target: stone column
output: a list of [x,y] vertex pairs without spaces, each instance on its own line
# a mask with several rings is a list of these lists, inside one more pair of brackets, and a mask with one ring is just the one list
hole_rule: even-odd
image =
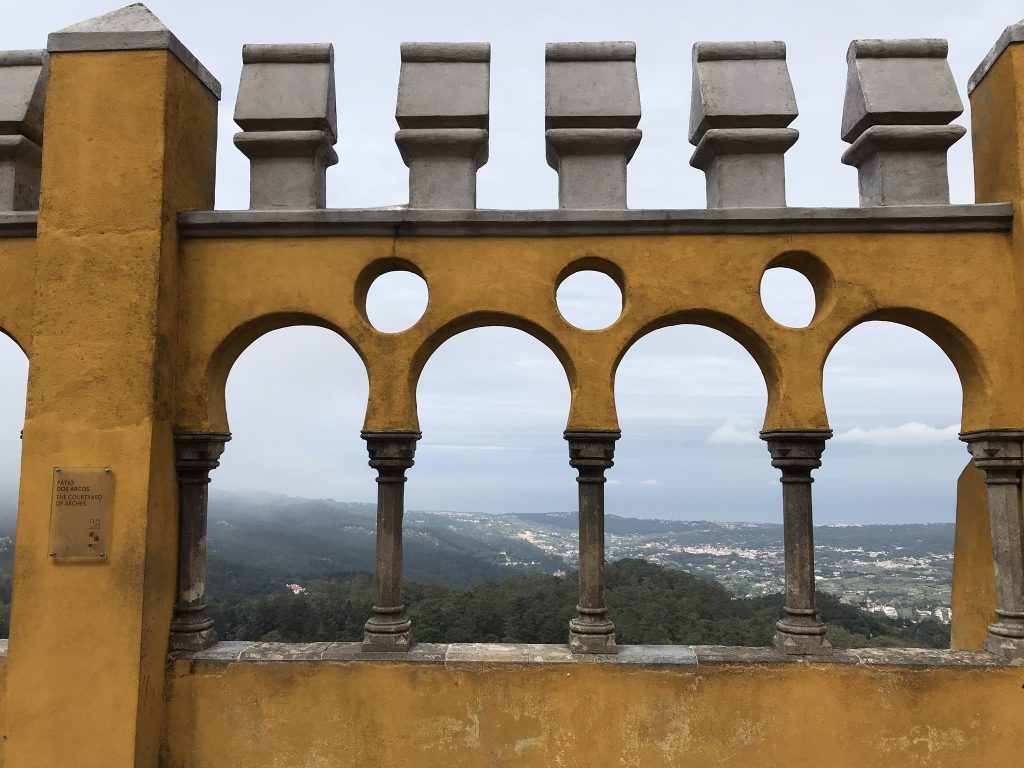
[[621,435],[618,430],[595,431],[581,430],[566,430],[564,435],[569,445],[570,465],[578,471],[579,517],[579,594],[578,615],[571,620],[569,626],[569,644],[572,651],[578,653],[617,653],[614,624],[608,617],[605,602],[604,564],[605,560],[604,523],[604,497],[605,473],[613,464],[614,445]]
[[786,616],[777,623],[774,645],[780,652],[792,655],[830,655],[833,649],[825,636],[826,626],[819,620],[815,602],[815,588],[811,472],[820,467],[826,440],[832,436],[831,430],[784,430],[762,431],[761,436],[767,443],[773,466],[782,471],[786,599],[784,609]]
[[414,645],[412,624],[402,601],[402,550],[405,471],[414,464],[416,442],[422,435],[417,432],[379,432],[363,431],[362,436],[366,442],[370,458],[369,465],[377,471],[378,496],[377,509],[375,599],[372,617],[366,622],[362,650],[369,652],[406,652]]
[[178,432],[174,436],[179,492],[179,528],[177,592],[170,632],[170,649],[184,651],[198,651],[210,647],[218,640],[213,627],[213,620],[205,615],[205,594],[209,472],[219,466],[218,460],[231,437],[229,433]]
[[1024,659],[1024,529],[1021,495],[1021,475],[1024,468],[1024,430],[986,430],[963,433],[959,437],[967,444],[976,466],[985,472],[996,575],[997,621],[988,627],[988,637],[985,642],[986,650],[1008,658]]

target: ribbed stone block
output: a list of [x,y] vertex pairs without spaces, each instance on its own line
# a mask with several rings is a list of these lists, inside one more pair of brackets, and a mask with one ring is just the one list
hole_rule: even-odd
[[40,50],[0,52],[0,211],[31,210],[38,208],[44,105],[47,72],[45,52]]
[[946,58],[948,46],[945,40],[918,39],[914,40],[854,40],[847,52],[848,73],[842,125],[842,139],[852,144],[842,157],[842,163],[858,168],[861,206],[929,204],[947,204],[949,200],[947,149],[966,133],[964,127],[948,124],[963,112],[963,105]]
[[476,173],[488,158],[490,44],[484,43],[403,43],[401,49],[402,61],[395,118],[401,128],[396,134],[396,142],[409,170],[409,204],[411,208],[467,209],[476,208]]
[[546,46],[545,134],[547,163],[559,173],[559,208],[625,209],[627,205],[626,167],[643,135],[637,127],[641,114],[639,90],[635,63],[636,45],[631,42],[604,42],[600,43],[553,43]]
[[310,209],[326,207],[326,169],[338,161],[334,148],[337,138],[335,85],[332,44],[287,44],[283,45],[243,45],[243,67],[233,120],[244,130],[234,136],[234,143],[250,160],[250,209]]
[[707,207],[714,208],[786,206],[784,153],[798,140],[798,131],[787,127],[799,114],[786,60],[786,48],[784,42],[743,42],[697,42],[693,49],[693,76],[689,140],[696,148],[689,163],[706,173]]

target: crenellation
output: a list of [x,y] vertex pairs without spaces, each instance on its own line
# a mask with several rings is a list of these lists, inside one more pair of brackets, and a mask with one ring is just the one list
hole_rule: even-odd
[[793,146],[799,137],[798,131],[788,127],[798,115],[796,100],[786,61],[786,45],[779,41],[748,41],[744,42],[697,42],[693,48],[693,70],[689,141],[696,146],[690,164],[706,173],[707,208],[781,207],[786,205],[784,153]]
[[402,59],[395,116],[400,129],[394,136],[404,162],[409,168],[409,207],[432,209],[471,209],[476,207],[476,172],[488,159],[490,60],[490,45],[486,43],[403,43],[401,48]]
[[41,50],[22,50],[16,51],[0,52],[0,211],[34,210],[38,208],[43,136],[44,104],[47,76],[46,52]]
[[640,97],[635,61],[636,48],[633,42],[601,42],[597,43],[549,43],[546,47],[545,83],[546,162],[559,174],[559,207],[574,209],[623,209],[627,207],[627,166],[642,138],[642,132],[636,128],[641,116]]
[[245,45],[242,52],[243,66],[233,120],[244,130],[234,136],[235,146],[250,159],[250,209],[305,209],[326,207],[326,169],[338,162],[333,146],[337,140],[337,125],[333,46],[327,43],[314,44]]
[[861,206],[949,203],[949,191],[946,155],[949,147],[965,135],[966,128],[948,124],[964,111],[947,58],[948,45],[945,40],[931,39],[906,40],[854,40],[847,51],[848,73],[841,132],[843,140],[850,144],[841,161],[858,169]]

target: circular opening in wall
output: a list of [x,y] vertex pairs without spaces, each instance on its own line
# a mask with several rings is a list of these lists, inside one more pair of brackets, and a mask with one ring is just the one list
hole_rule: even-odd
[[793,328],[806,328],[815,316],[816,300],[813,286],[805,276],[796,270],[783,267],[775,267],[765,271],[760,284],[760,295],[762,304],[766,312],[777,324]]
[[409,271],[399,270],[385,273],[377,277],[371,284],[367,293],[365,305],[367,318],[372,326],[377,330],[384,333],[395,333],[407,330],[416,324],[424,314],[428,301],[428,286],[423,278]]
[[571,325],[584,330],[599,330],[609,327],[618,319],[622,312],[623,298],[620,286],[609,275],[593,270],[583,270],[567,276],[558,286],[556,293],[556,301],[559,312]]

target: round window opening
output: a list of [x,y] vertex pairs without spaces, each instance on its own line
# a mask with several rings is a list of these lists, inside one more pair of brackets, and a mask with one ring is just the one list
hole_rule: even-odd
[[767,314],[778,324],[793,328],[806,328],[812,320],[816,309],[816,301],[813,287],[807,278],[797,270],[781,267],[767,269],[761,280],[760,291],[761,302]]
[[396,333],[404,331],[415,325],[424,314],[428,301],[428,287],[422,277],[407,271],[392,271],[381,275],[374,280],[368,291],[366,299],[366,315],[371,325],[378,331],[385,333]]
[[601,330],[612,325],[621,316],[623,301],[622,292],[618,284],[609,276],[601,272],[590,270],[585,270],[574,273],[563,280],[558,287],[556,294],[556,301],[559,312],[571,325],[584,330]]

